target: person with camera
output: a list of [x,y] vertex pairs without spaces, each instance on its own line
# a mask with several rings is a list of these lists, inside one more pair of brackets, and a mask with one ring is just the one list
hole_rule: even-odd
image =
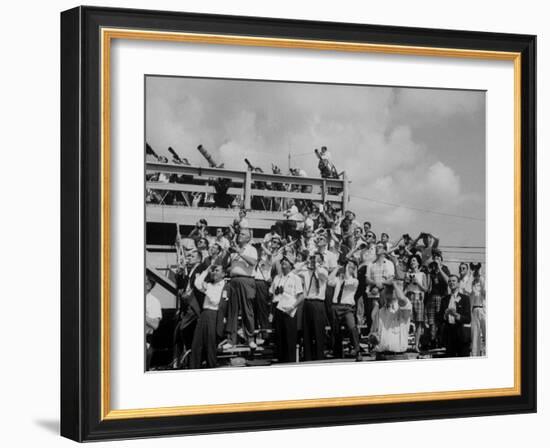
[[188,237],[193,239],[196,241],[200,238],[208,238],[209,234],[207,228],[208,224],[206,219],[202,218],[196,223],[196,225],[195,226],[190,233]]
[[376,258],[374,262],[370,263],[367,267],[365,277],[368,290],[367,296],[368,301],[366,309],[367,317],[372,322],[379,308],[383,306],[387,300],[391,300],[393,292],[393,288],[386,288],[394,283],[395,269],[393,262],[387,258],[387,256],[385,244],[380,241],[375,244]]
[[229,241],[224,234],[224,232],[222,228],[217,228],[216,230],[216,234],[213,241],[212,240],[212,244],[218,244],[221,248],[224,251],[229,248],[230,243],[229,242]]
[[195,369],[201,367],[203,360],[206,360],[206,364],[208,368],[213,368],[217,366],[216,355],[217,350],[216,337],[216,331],[218,308],[225,289],[224,271],[221,265],[212,265],[197,276],[194,283],[195,287],[204,294],[204,301],[202,309],[195,328],[191,349],[190,367]]
[[393,281],[386,286],[388,300],[377,310],[374,316],[372,328],[369,337],[369,342],[373,345],[377,360],[394,359],[398,359],[405,356],[408,346],[408,340],[410,323],[412,312],[412,306],[398,282]]
[[459,279],[457,275],[451,274],[448,278],[450,293],[443,298],[438,319],[442,327],[443,340],[446,350],[446,357],[464,357],[470,355],[471,335],[471,309],[469,296],[460,292]]
[[412,307],[412,314],[411,319],[415,326],[415,344],[414,348],[417,353],[419,350],[419,343],[427,320],[424,299],[428,288],[426,275],[420,269],[421,263],[421,259],[419,255],[414,255],[409,258],[407,274],[405,274],[404,287],[405,294],[411,303]]
[[196,323],[202,309],[204,294],[195,287],[195,279],[205,268],[202,261],[202,254],[195,249],[187,252],[185,260],[187,262],[180,268],[176,274],[175,281],[177,289],[178,310],[175,317],[176,321],[173,336],[173,345],[174,351],[172,364],[174,368],[178,368],[182,366],[183,358],[187,350],[191,348]]
[[354,310],[356,303],[355,296],[359,283],[357,277],[357,263],[352,260],[347,260],[346,265],[332,272],[328,279],[328,285],[334,287],[331,310],[331,325],[333,333],[333,348],[335,358],[343,358],[342,343],[341,325],[345,325],[350,335],[353,348],[353,353],[357,361],[361,361],[362,357],[359,342],[359,335],[356,323]]
[[228,250],[230,254],[229,263],[229,274],[231,278],[229,283],[228,292],[229,297],[226,310],[227,316],[226,327],[225,327],[228,338],[228,342],[222,346],[224,350],[231,350],[237,343],[238,318],[241,314],[244,333],[250,348],[255,350],[256,344],[253,339],[254,331],[254,323],[253,300],[256,293],[255,289],[254,270],[258,260],[257,250],[250,244],[251,238],[251,231],[247,229],[241,229],[237,237],[237,243],[233,243]]
[[286,256],[281,259],[281,273],[276,275],[270,287],[270,292],[273,297],[274,312],[273,319],[273,325],[275,333],[275,337],[276,355],[279,362],[296,362],[297,324],[296,310],[303,300],[303,290],[302,279],[297,275],[293,271],[294,264],[292,259]]
[[317,253],[309,257],[307,269],[302,272],[302,276],[304,284],[303,329],[304,359],[307,361],[324,359],[325,335],[325,327],[328,321],[325,306],[325,298],[328,276],[328,271],[325,265],[325,261],[322,253]]
[[426,306],[427,312],[427,321],[430,331],[430,344],[431,348],[439,348],[441,345],[441,336],[439,324],[437,317],[440,311],[442,299],[448,292],[448,279],[450,275],[450,271],[448,267],[443,264],[443,257],[440,250],[433,250],[432,255],[433,260],[428,266],[429,283],[430,289]]

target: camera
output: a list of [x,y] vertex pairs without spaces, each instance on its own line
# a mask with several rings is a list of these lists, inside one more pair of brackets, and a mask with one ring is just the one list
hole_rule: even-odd
[[430,273],[434,273],[434,274],[439,272],[439,266],[436,262],[432,261],[433,262],[430,262],[428,266]]

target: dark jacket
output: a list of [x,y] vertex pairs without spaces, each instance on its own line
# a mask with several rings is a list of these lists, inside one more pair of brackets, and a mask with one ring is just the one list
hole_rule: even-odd
[[[178,295],[177,299],[179,303],[179,310],[176,317],[179,322],[178,326],[181,330],[185,328],[197,319],[200,314],[204,300],[204,294],[195,287],[195,280],[200,273],[204,270],[205,266],[201,264],[192,272],[191,276],[180,274],[176,275],[176,284],[178,288]],[[188,287],[190,287],[190,293],[187,294]]]
[[[470,300],[468,296],[460,293],[459,294],[460,299],[456,305],[456,310],[459,315],[459,319],[456,319],[456,324],[462,325],[471,323],[471,313]],[[449,305],[451,296],[450,294],[443,297],[440,310],[438,316],[438,321],[441,323],[448,322],[445,318],[445,312]]]

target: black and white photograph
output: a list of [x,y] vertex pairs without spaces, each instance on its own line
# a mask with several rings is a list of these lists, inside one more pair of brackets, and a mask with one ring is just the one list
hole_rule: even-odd
[[145,80],[144,188],[146,227],[144,246],[145,322],[144,329],[145,371],[270,366],[285,364],[397,361],[420,362],[424,359],[487,356],[486,207],[486,91],[471,90],[297,82],[271,80],[204,78],[146,75]]

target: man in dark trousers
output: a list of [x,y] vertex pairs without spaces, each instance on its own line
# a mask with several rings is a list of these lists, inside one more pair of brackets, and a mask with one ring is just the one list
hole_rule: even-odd
[[448,278],[448,283],[451,293],[442,299],[438,320],[442,326],[443,342],[446,347],[446,357],[466,357],[470,355],[471,335],[471,314],[470,301],[469,296],[459,293],[459,280],[457,275],[450,275]]
[[237,245],[229,247],[230,258],[229,273],[231,277],[228,288],[228,298],[226,310],[226,321],[225,330],[228,342],[221,347],[225,350],[229,350],[235,347],[237,343],[238,319],[239,315],[242,315],[242,320],[244,335],[250,348],[255,350],[256,344],[253,339],[254,333],[254,321],[253,302],[256,292],[254,276],[254,270],[258,260],[257,250],[250,244],[251,238],[250,230],[242,228],[237,237]]
[[216,367],[216,353],[217,349],[216,338],[216,329],[218,309],[220,302],[225,291],[224,271],[221,265],[213,265],[208,269],[203,271],[195,280],[195,287],[204,293],[203,311],[202,310],[195,329],[191,349],[191,368],[196,369],[201,367],[203,359],[206,359],[206,364],[208,368],[212,368]]
[[318,253],[310,257],[307,269],[302,272],[304,283],[303,328],[304,361],[308,361],[324,359],[325,333],[325,327],[328,322],[325,306],[325,294],[327,285],[328,275],[327,269],[323,266],[324,260],[322,254]]
[[183,357],[187,351],[191,348],[193,336],[197,320],[201,312],[204,299],[204,294],[195,287],[195,279],[204,269],[202,262],[202,256],[200,252],[196,250],[191,250],[186,255],[186,264],[176,275],[176,285],[178,289],[178,311],[176,315],[177,322],[174,330],[173,339],[174,350],[172,368],[182,368]]

